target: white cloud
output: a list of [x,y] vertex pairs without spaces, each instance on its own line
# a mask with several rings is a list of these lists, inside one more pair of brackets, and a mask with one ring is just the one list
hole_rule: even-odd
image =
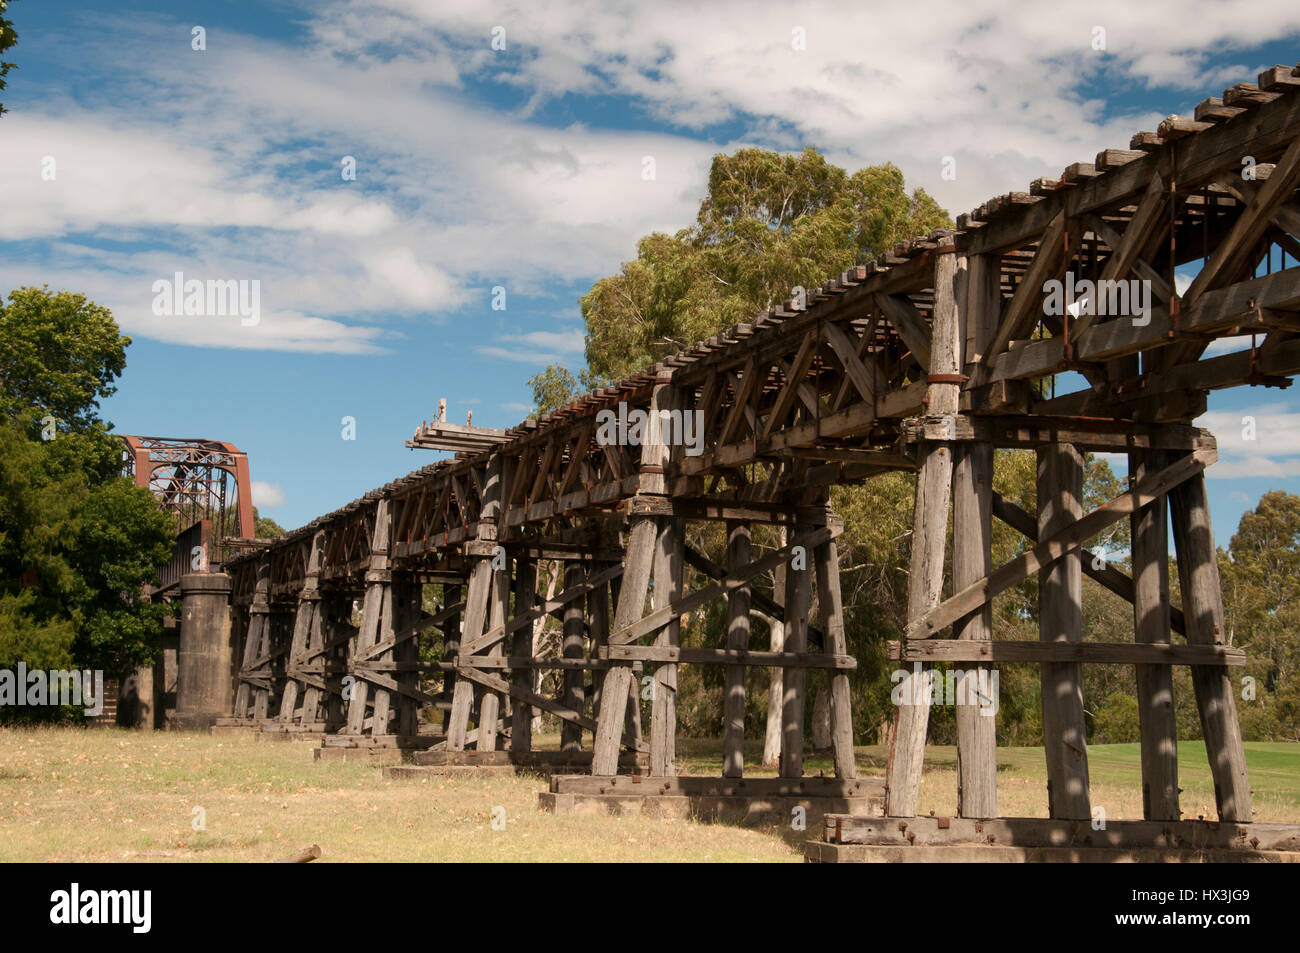
[[284,505],[286,500],[285,493],[280,485],[261,481],[251,480],[252,500],[253,504],[260,508],[276,507]]
[[1218,478],[1257,477],[1282,478],[1300,476],[1300,414],[1279,403],[1269,403],[1250,408],[1206,413],[1195,421],[1196,425],[1210,430],[1217,438],[1220,460],[1207,470],[1207,476]]
[[[1206,37],[1213,37],[1216,52],[1268,42],[1300,30],[1300,10],[1279,5],[1265,17],[1249,15],[1249,5],[1198,0],[1178,5],[1099,2],[1035,18],[1006,3],[935,0],[921,17],[908,5],[716,3],[662,7],[631,3],[556,2],[545,5],[498,4],[486,20],[478,3],[371,0],[366,7],[385,13],[384,26],[370,37],[377,47],[435,32],[460,49],[459,76],[509,82],[533,93],[529,109],[542,99],[589,91],[631,97],[653,116],[689,128],[739,119],[755,130],[785,127],[795,137],[862,162],[894,160],[956,213],[1091,155],[1103,146],[1125,146],[1137,122],[1155,122],[1159,114],[1100,120],[1099,104],[1078,94],[1075,84],[1100,76],[1142,85],[1165,84],[1208,94],[1237,79],[1252,78],[1258,64],[1207,70]],[[504,24],[512,46],[502,54],[488,50],[487,21]],[[938,167],[944,154],[958,157],[958,179],[943,183]],[[357,2],[329,7],[322,20],[357,15]],[[1093,26],[1107,25],[1105,56],[1092,49]],[[806,39],[806,50],[795,50],[791,41],[796,26]],[[863,37],[889,37],[889,42],[864,42]]]
[[[128,333],[206,345],[375,353],[384,349],[381,323],[395,316],[437,318],[505,275],[512,293],[607,275],[633,254],[638,236],[689,225],[704,193],[711,154],[749,143],[793,148],[812,143],[846,168],[892,160],[955,214],[1128,139],[1164,114],[1107,115],[1076,86],[1098,78],[1117,86],[1162,83],[1208,95],[1268,63],[1208,72],[1202,46],[1213,36],[1216,51],[1240,49],[1300,32],[1300,6],[1282,4],[1262,17],[1254,4],[1193,0],[1177,7],[1104,1],[1035,18],[1003,3],[935,0],[921,17],[908,5],[712,3],[674,7],[568,0],[544,6],[415,0],[352,0],[302,8],[305,47],[225,31],[199,59],[176,41],[176,23],[105,17],[67,55],[112,78],[101,87],[51,88],[49,100],[4,117],[5,148],[0,153],[0,240],[14,241],[0,270],[84,289],[115,309]],[[226,325],[186,326],[151,320],[136,288],[174,271],[263,279],[267,314],[257,335]],[[562,97],[609,97],[631,120],[612,129],[538,122],[544,106]],[[510,360],[545,361],[581,353],[572,338],[520,336],[483,351]],[[1106,56],[1090,48],[1095,23],[1107,24]],[[698,130],[723,121],[734,141],[704,138]],[[59,164],[55,182],[40,180],[40,160],[50,154]],[[490,27],[505,26],[508,51],[490,50]],[[357,181],[342,181],[339,160],[357,158]],[[957,158],[957,180],[940,179],[941,159]],[[495,106],[482,89],[510,92],[515,102]],[[642,156],[656,160],[656,180],[641,179]],[[114,241],[109,251],[86,247],[86,234]],[[795,26],[805,31],[807,50],[791,48]],[[638,131],[655,122],[668,122],[678,133]]]

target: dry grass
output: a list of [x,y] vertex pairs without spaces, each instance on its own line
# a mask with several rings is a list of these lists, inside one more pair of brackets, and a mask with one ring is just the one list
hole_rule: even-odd
[[[0,731],[0,861],[200,860],[211,861],[268,861],[315,843],[331,861],[799,861],[799,840],[779,832],[677,821],[548,815],[537,811],[537,794],[546,782],[536,777],[408,782],[384,780],[378,767],[366,764],[313,761],[310,742],[268,742],[185,733],[142,734],[116,730],[43,729]],[[489,821],[496,806],[505,808],[506,829],[493,830]],[[204,808],[206,831],[191,827],[195,807]]]
[[[538,777],[400,782],[384,780],[376,765],[313,761],[311,742],[276,743],[184,733],[141,734],[115,730],[1,729],[0,734],[0,861],[188,860],[266,862],[315,842],[329,861],[799,861],[805,833],[782,828],[747,829],[728,825],[627,818],[555,816],[538,812],[536,795],[546,784]],[[1250,745],[1249,754],[1258,820],[1300,822],[1300,745]],[[1136,745],[1090,748],[1094,798],[1112,818],[1141,817]],[[1041,749],[999,749],[999,794],[1003,815],[1046,816]],[[949,747],[928,751],[921,810],[953,814],[956,792],[955,752]],[[1187,814],[1213,816],[1213,801],[1202,747],[1190,742],[1181,745],[1183,801]],[[682,773],[720,774],[716,743],[682,742]],[[858,749],[861,774],[882,774],[884,753],[873,746]],[[505,808],[506,829],[493,831],[490,821],[495,807]],[[809,759],[806,773],[831,772],[825,760]],[[202,807],[207,830],[193,830],[194,809]]]

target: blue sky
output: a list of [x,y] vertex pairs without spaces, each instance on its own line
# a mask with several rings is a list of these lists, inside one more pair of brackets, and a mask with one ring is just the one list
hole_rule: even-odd
[[[1084,10],[975,2],[798,4],[436,3],[407,0],[80,3],[75,0],[15,0],[8,11],[20,35],[0,125],[0,290],[33,283],[82,292],[109,308],[132,339],[126,374],[103,412],[122,433],[228,439],[249,453],[259,508],[292,527],[434,459],[402,444],[445,397],[451,419],[504,428],[528,414],[527,378],[550,362],[582,366],[582,323],[577,301],[593,282],[633,256],[639,235],[689,225],[704,193],[710,156],[748,144],[793,151],[811,144],[848,169],[891,160],[954,215],[1109,147],[1126,147],[1130,135],[1274,64],[1300,61],[1300,7],[1293,3],[1091,3]],[[1243,511],[1272,487],[1300,493],[1300,406],[1291,391],[1242,390],[1213,396],[1205,423],[1220,435],[1222,461],[1210,470],[1216,532],[1224,545]],[[188,278],[260,281],[260,320],[155,314],[153,283],[180,271]],[[1241,441],[1241,416],[1255,416],[1259,440]],[[939,177],[944,155],[957,158],[956,180]],[[493,287],[506,289],[506,310],[491,309]],[[643,156],[655,157],[655,180],[641,178]],[[355,418],[356,440],[342,440],[343,417]],[[355,157],[356,180],[341,177],[343,157]],[[193,27],[203,26],[206,50],[193,50]],[[1105,51],[1093,50],[1094,27],[1105,28]],[[40,175],[47,156],[55,161],[53,181]]]

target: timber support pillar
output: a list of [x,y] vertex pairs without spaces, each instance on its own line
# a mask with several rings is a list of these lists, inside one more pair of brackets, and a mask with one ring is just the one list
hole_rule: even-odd
[[350,660],[350,677],[346,734],[363,735],[369,719],[372,737],[387,734],[389,707],[388,693],[373,691],[370,676],[376,674],[369,663],[376,646],[390,638],[393,632],[392,575],[388,568],[388,551],[391,527],[390,508],[387,500],[380,500],[377,508],[371,541],[369,567],[364,575],[365,588],[361,626],[357,641],[357,656]]
[[[743,775],[744,759],[744,728],[746,705],[746,667],[740,663],[726,666],[725,681],[723,756],[723,777],[738,778]],[[742,652],[749,649],[751,594],[750,586],[741,586],[728,593],[727,610],[727,649]],[[734,574],[751,560],[751,536],[748,522],[733,521],[728,524],[728,570]]]
[[[1091,818],[1081,665],[1075,662],[1045,663],[1041,669],[1043,730],[1047,768],[1049,811],[1052,818],[1083,819]],[[1037,489],[1039,539],[1046,539],[1078,522],[1082,515],[1083,456],[1072,444],[1060,443],[1038,449]],[[1081,555],[1077,547],[1039,571],[1040,616],[1039,620],[1040,642],[1080,643],[1083,636]]]
[[[1171,490],[1169,494],[1188,644],[1200,646],[1226,646],[1226,635],[1221,587],[1203,469]],[[1231,677],[1223,667],[1192,665],[1191,674],[1213,781],[1220,820],[1243,823],[1253,820],[1251,796]]]
[[[527,617],[537,603],[537,561],[531,558],[522,557],[516,560],[516,574],[514,584],[515,599],[514,612],[516,618]],[[530,705],[516,698],[513,705],[510,740],[511,752],[520,755],[529,754],[532,749],[532,721],[536,710]],[[513,638],[511,655],[518,659],[524,658],[534,662],[533,637],[533,624],[529,623],[517,629]],[[533,669],[515,669],[511,675],[512,686],[521,693],[534,691]]]
[[[504,548],[497,544],[502,482],[502,466],[500,458],[494,458],[483,473],[482,509],[478,526],[478,537],[464,545],[465,554],[471,561],[463,618],[457,650],[458,672],[452,695],[452,706],[447,725],[447,751],[464,751],[471,741],[469,725],[474,706],[475,688],[483,678],[467,661],[477,652],[471,646],[485,634],[485,624],[490,623],[490,628],[503,630],[510,594],[510,571]],[[474,742],[478,751],[496,751],[496,734],[499,727],[499,694],[485,692],[480,707]],[[500,657],[500,640],[492,642],[488,655]]]
[[[786,668],[783,681],[782,724],[782,742],[779,770],[781,778],[796,779],[802,778],[805,730],[805,702],[806,670],[802,668]],[[786,614],[784,651],[788,654],[802,654],[808,652],[808,618],[811,602],[813,568],[809,561],[811,556],[805,547],[795,544],[786,574]],[[807,527],[800,527],[795,534],[796,540],[805,537]]]
[[[920,443],[913,520],[907,614],[909,626],[939,604],[942,595],[949,504],[954,464],[954,447],[950,442],[930,441]],[[944,253],[936,259],[933,328],[927,395],[928,413],[952,417],[959,409],[960,374],[964,329],[961,313],[966,306],[966,258]],[[886,812],[891,816],[911,817],[917,813],[929,715],[932,667],[918,665],[903,678],[901,703],[897,708],[887,771]]]
[[[818,601],[825,642],[822,650],[828,654],[845,656],[849,654],[845,632],[838,560],[838,549],[835,540],[831,539],[815,548],[813,555],[817,578]],[[852,779],[857,777],[853,739],[853,725],[848,671],[834,668],[831,673],[831,736],[835,775],[837,778]]]
[[[662,443],[657,425],[651,429],[641,447],[638,495],[629,504],[631,513],[624,556],[624,564],[609,642],[611,647],[635,641],[635,636],[628,636],[627,630],[642,619],[664,523],[669,517],[649,515],[653,504],[639,511],[631,507],[640,499],[652,504],[666,492],[664,471],[670,456],[669,448]],[[634,684],[631,664],[611,665],[603,680],[593,752],[592,774],[600,777],[617,775],[619,752]],[[663,376],[653,390],[650,402],[650,414],[656,415],[671,408],[676,400],[669,376]],[[659,728],[662,760],[665,732],[676,728],[665,723]],[[667,569],[672,560],[658,560]],[[661,708],[661,720],[669,711]],[[666,766],[661,763],[656,768],[664,772]]]
[[[997,817],[996,760],[996,734],[997,688],[996,671],[990,664],[976,663],[959,668],[956,687],[956,718],[958,737],[958,815],[980,818]],[[970,441],[957,449],[953,478],[953,588],[958,591],[984,578],[991,570],[993,446],[988,442]],[[992,602],[987,602],[953,626],[957,639],[988,642],[992,639]]]
[[[1166,665],[1136,665],[1135,672],[1141,746],[1143,816],[1145,820],[1180,821],[1177,740],[1172,667]],[[1162,495],[1130,516],[1135,642],[1146,644],[1171,643],[1172,616],[1169,596],[1167,495]],[[1130,451],[1129,456],[1129,475],[1138,480],[1173,463],[1167,451]]]
[[[989,818],[998,816],[996,752],[996,713],[998,709],[998,672],[990,663],[975,663],[959,668],[956,696],[958,779],[957,813],[963,817]],[[988,440],[969,440],[956,447],[952,487],[953,509],[952,585],[956,592],[986,577],[992,570],[992,508],[994,461],[994,446]],[[967,377],[980,373],[980,362],[996,330],[1001,308],[1001,260],[995,255],[975,255],[968,258],[964,326],[958,333]],[[992,603],[988,602],[953,625],[955,639],[985,642],[992,641]]]
[[[675,775],[676,702],[678,683],[678,664],[670,661],[659,664],[653,673],[651,707],[650,772],[652,776],[670,777]],[[681,597],[684,579],[684,528],[681,519],[669,518],[659,526],[655,552],[653,608],[657,610],[665,608]],[[680,647],[680,620],[674,617],[658,634],[655,645],[673,648]]]
[[[577,599],[569,603],[564,611],[561,647],[561,657],[567,659],[582,659],[585,654],[586,620],[584,614],[583,600]],[[564,690],[563,699],[564,706],[574,712],[582,712],[585,704],[584,673],[580,670],[568,670],[563,673]],[[566,720],[561,726],[561,750],[576,752],[581,750],[582,728],[578,725]],[[586,580],[586,572],[580,561],[569,561],[564,568],[564,590],[582,586]]]
[[[285,726],[293,725],[300,715],[303,723],[312,723],[316,721],[314,702],[318,700],[318,692],[309,710],[305,694],[312,686],[313,677],[307,671],[314,634],[319,641],[320,625],[320,595],[318,587],[319,566],[325,535],[321,530],[313,535],[308,565],[295,616],[285,683],[281,698],[278,721]],[[304,702],[301,714],[297,710],[301,690]]]
[[234,714],[236,718],[260,722],[267,714],[271,684],[271,647],[272,612],[269,600],[271,567],[268,559],[258,563],[256,583],[248,613],[248,623],[245,631],[242,658],[238,673],[238,683],[235,696]]

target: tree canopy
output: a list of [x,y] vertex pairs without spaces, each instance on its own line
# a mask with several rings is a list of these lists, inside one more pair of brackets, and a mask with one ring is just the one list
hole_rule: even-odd
[[47,288],[22,287],[11,292],[7,302],[0,302],[0,335],[7,344],[0,358],[0,410],[10,417],[26,409],[36,409],[57,419],[63,429],[83,429],[97,420],[98,400],[115,392],[114,382],[124,370],[130,338],[120,335],[110,311],[87,300],[83,295],[66,292],[51,293]]
[[285,534],[286,530],[274,519],[261,516],[258,510],[255,506],[253,512],[255,530],[254,534],[255,538],[264,539],[274,538]]
[[832,164],[812,147],[793,155],[752,148],[714,157],[705,195],[694,224],[671,235],[655,232],[638,242],[636,259],[623,263],[619,273],[599,280],[580,301],[586,328],[586,374],[577,381],[566,369],[553,366],[530,380],[539,412],[549,411],[571,399],[577,384],[587,388],[621,378],[791,297],[796,286],[811,287],[856,264],[867,262],[897,242],[952,223],[948,216],[922,189],[907,193],[901,171],[891,164],[865,168],[851,174]]
[[[0,0],[0,56],[14,46],[18,38],[18,34],[14,31],[12,22],[4,16],[8,5],[7,0]],[[16,68],[16,64],[0,59],[0,92],[6,88],[6,77],[10,70]],[[0,103],[0,116],[7,112],[2,103]]]
[[1253,698],[1242,697],[1239,706],[1247,737],[1270,740],[1300,741],[1300,540],[1300,497],[1280,490],[1264,493],[1255,509],[1244,514],[1226,552],[1219,555],[1225,598],[1225,615],[1231,641],[1246,650],[1251,661],[1247,672],[1255,681]]
[[0,362],[0,397],[4,414],[0,427],[0,668],[22,660],[32,667],[56,668],[74,664],[117,672],[153,660],[160,648],[162,607],[142,599],[142,588],[157,581],[155,569],[172,555],[175,528],[149,492],[120,475],[122,445],[98,415],[98,399],[114,392],[112,383],[123,372],[129,339],[120,335],[110,312],[80,295],[21,287],[0,304],[0,330],[7,344]]

